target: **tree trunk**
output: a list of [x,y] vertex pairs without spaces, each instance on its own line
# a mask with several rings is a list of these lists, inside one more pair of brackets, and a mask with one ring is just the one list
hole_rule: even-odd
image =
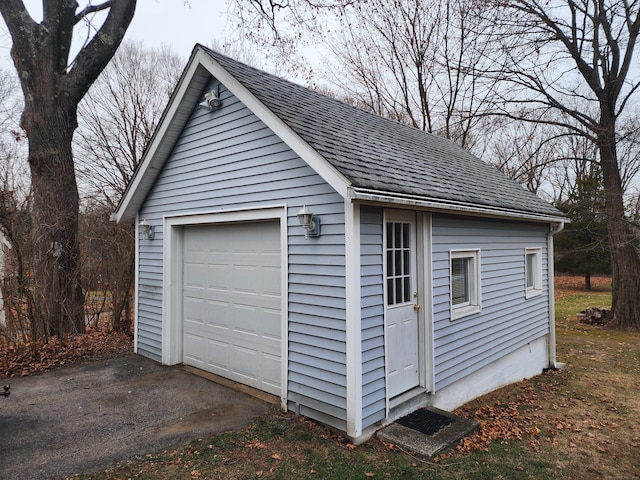
[[612,263],[612,293],[611,326],[623,329],[636,330],[640,329],[640,259],[634,245],[635,239],[625,216],[623,201],[623,192],[618,164],[615,137],[615,122],[614,117],[604,112],[601,122],[602,128],[598,137],[598,143],[605,190],[605,204]]
[[591,283],[591,274],[588,272],[586,272],[585,275],[585,288],[587,291],[591,291],[592,288]]
[[33,235],[35,256],[34,281],[34,299],[36,320],[41,322],[46,337],[72,332],[85,332],[83,296],[80,279],[80,255],[78,236],[79,196],[75,176],[71,142],[76,125],[75,108],[67,112],[52,99],[49,106],[40,105],[38,111],[24,112],[30,121],[22,124],[28,127],[29,149],[29,162],[33,192]]
[[[11,54],[24,95],[24,109],[20,123],[29,141],[29,162],[33,192],[34,274],[34,302],[36,319],[43,324],[46,336],[85,331],[78,234],[79,200],[71,147],[73,134],[77,126],[77,108],[80,101],[116,52],[133,17],[137,0],[104,1],[95,6],[88,2],[86,8],[80,10],[77,0],[48,0],[42,2],[42,19],[40,24],[33,19],[22,0],[0,0],[0,13],[12,39]],[[72,44],[75,26],[81,21],[88,21],[93,35],[86,39],[76,56],[72,55]],[[97,30],[91,23],[91,16],[97,12],[108,13],[102,24]]]

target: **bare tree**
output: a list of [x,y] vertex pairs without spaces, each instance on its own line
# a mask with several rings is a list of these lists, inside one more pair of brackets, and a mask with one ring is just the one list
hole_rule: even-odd
[[[9,128],[9,132],[0,139],[0,310],[0,319],[4,320],[4,332],[7,337],[17,339],[37,338],[43,334],[41,325],[33,320],[33,287],[30,275],[33,253],[31,238],[32,221],[30,212],[31,196],[29,182],[24,180],[28,175],[22,145],[26,140],[19,131]],[[3,91],[0,100],[4,105],[15,105],[11,92],[7,93],[9,82],[0,87]],[[10,116],[3,123],[11,126],[11,106],[8,111],[4,111]]]
[[488,148],[491,153],[487,160],[505,174],[523,185],[529,190],[541,196],[553,198],[563,195],[554,188],[557,182],[553,182],[551,165],[559,161],[562,154],[562,147],[566,137],[555,131],[553,127],[537,124],[528,124],[521,122],[508,122],[504,125],[501,125],[500,134],[496,135]]
[[28,273],[30,269],[32,252],[29,234],[31,225],[29,212],[31,200],[26,161],[25,139],[19,128],[17,120],[22,107],[19,96],[19,85],[15,75],[5,70],[0,70],[0,327],[4,327],[5,334],[11,338],[24,338],[37,336],[37,325],[30,321],[33,308],[32,286]]
[[233,0],[230,4],[231,13],[237,18],[239,27],[242,35],[260,43],[275,44],[289,44],[294,46],[300,38],[299,32],[301,27],[310,30],[316,30],[318,26],[319,16],[322,12],[331,11],[338,11],[346,6],[366,3],[366,0]]
[[85,308],[88,323],[126,333],[132,334],[132,305],[131,301],[134,287],[135,231],[132,225],[121,225],[110,221],[113,208],[110,203],[100,200],[86,202],[80,216],[82,275],[85,294]]
[[168,45],[158,49],[146,49],[141,42],[124,42],[112,60],[94,84],[80,104],[78,110],[81,121],[77,132],[76,151],[78,176],[81,183],[91,196],[97,194],[114,207],[126,188],[159,121],[182,70],[183,61]]
[[[613,290],[612,324],[622,328],[640,329],[640,259],[634,246],[635,235],[625,217],[623,180],[618,146],[621,124],[631,116],[630,108],[640,85],[640,78],[630,73],[635,61],[635,49],[640,29],[640,4],[617,0],[568,0],[548,2],[533,0],[508,0],[495,2],[493,10],[483,4],[481,15],[494,19],[500,28],[500,35],[492,34],[491,40],[498,41],[501,47],[496,50],[496,58],[509,57],[513,66],[506,72],[502,69],[496,77],[506,86],[504,115],[518,119],[555,124],[587,138],[597,146],[605,191],[607,223],[612,258]],[[521,116],[515,111],[514,104],[540,115]],[[545,112],[559,112],[555,117],[548,117]],[[571,122],[557,119],[570,118]]]
[[[34,243],[35,247],[34,288],[35,315],[43,323],[47,335],[59,335],[67,332],[84,330],[83,292],[81,286],[78,232],[79,199],[72,152],[72,138],[77,125],[77,106],[93,83],[116,52],[133,17],[136,0],[110,0],[94,5],[89,2],[85,8],[79,10],[76,0],[43,0],[43,17],[40,24],[33,19],[21,0],[2,0],[0,10],[12,39],[11,56],[19,77],[24,99],[24,109],[21,119],[21,127],[26,133],[29,143],[28,157],[33,193]],[[96,12],[106,13],[105,20],[86,44],[82,46],[75,58],[71,57],[72,41],[76,24],[89,21]]]
[[86,199],[80,219],[82,270],[88,314],[97,322],[101,314],[108,310],[112,314],[111,325],[114,330],[129,332],[131,324],[131,295],[134,282],[135,241],[133,225],[117,225],[110,222],[109,217],[132,177],[153,134],[182,70],[183,60],[167,46],[157,49],[145,49],[140,42],[124,42],[110,63],[79,105],[80,126],[76,138],[77,167],[81,188],[85,189]]
[[[474,133],[482,124],[484,129],[488,128],[485,117],[492,107],[492,99],[495,93],[495,83],[486,80],[481,74],[489,46],[481,42],[471,15],[471,0],[446,0],[431,2],[427,6],[423,0],[371,0],[343,9],[343,14],[335,20],[342,32],[331,44],[332,50],[338,61],[333,77],[349,95],[377,113],[454,140],[464,147],[472,149],[477,137]],[[486,22],[485,29],[493,28],[491,22]]]

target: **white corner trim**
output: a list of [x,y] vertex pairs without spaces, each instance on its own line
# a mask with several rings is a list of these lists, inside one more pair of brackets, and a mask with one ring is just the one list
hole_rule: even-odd
[[162,365],[174,365],[182,362],[182,298],[181,292],[182,278],[182,229],[174,228],[165,220],[163,231],[163,278],[162,293],[163,297],[162,320]]
[[422,215],[422,241],[420,244],[422,251],[423,260],[422,267],[423,283],[424,349],[425,388],[427,392],[435,392],[435,360],[433,304],[433,278],[432,235],[432,217],[431,213],[424,212]]
[[548,286],[548,300],[549,322],[549,342],[548,346],[549,364],[549,368],[556,368],[560,365],[557,363],[556,340],[555,302],[555,287],[554,280],[555,276],[554,255],[554,235],[560,233],[564,228],[564,223],[560,223],[554,226],[552,225],[547,235],[547,264]]
[[362,351],[361,306],[360,233],[360,206],[345,199],[345,259],[346,303],[346,339],[347,413],[347,435],[351,438],[359,438],[362,434],[362,410],[363,406],[362,397]]
[[135,297],[134,306],[134,353],[138,354],[138,335],[139,303],[140,281],[139,283],[140,275],[140,267],[139,263],[140,259],[140,229],[139,225],[140,221],[138,212],[136,212],[134,229],[135,239],[134,272],[134,293]]
[[274,210],[279,210],[280,216],[281,264],[281,312],[282,316],[281,333],[281,380],[282,384],[281,389],[281,409],[287,411],[288,362],[288,347],[289,343],[288,334],[288,300],[289,296],[288,285],[288,260],[289,256],[288,251],[288,209],[286,205],[281,208],[274,207]]

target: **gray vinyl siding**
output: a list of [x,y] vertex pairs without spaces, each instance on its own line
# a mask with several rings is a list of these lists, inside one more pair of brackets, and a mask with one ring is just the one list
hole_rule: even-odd
[[[164,233],[161,228],[163,216],[286,204],[288,208],[288,351],[288,398],[290,407],[299,409],[300,413],[341,429],[346,429],[345,228],[344,199],[318,175],[249,110],[222,86],[220,90],[223,103],[220,109],[211,113],[196,108],[192,114],[139,214],[157,228],[154,241],[142,241],[140,248],[138,336],[139,353],[157,360],[161,357],[163,244]],[[304,204],[321,218],[321,237],[306,239],[296,217],[297,212]]]
[[[162,324],[161,320],[162,310],[162,244],[156,240],[151,241],[141,240],[139,247],[139,277],[137,291],[138,312],[137,317],[137,343],[138,353],[160,362],[162,358],[161,346],[162,342]],[[159,239],[162,235],[160,220],[153,223],[155,227],[155,239]]]
[[[447,386],[536,339],[548,334],[548,298],[547,239],[548,225],[517,222],[495,221],[450,216],[434,215],[432,231],[434,351],[435,385],[436,391]],[[451,321],[450,313],[450,269],[449,258],[451,249],[480,249],[481,287],[481,312]],[[542,248],[542,295],[525,299],[525,250],[528,246]]]
[[363,428],[367,428],[379,421],[384,420],[386,412],[384,330],[383,225],[383,218],[382,209],[377,207],[362,206],[360,212],[361,272],[361,313],[362,335],[362,388]]

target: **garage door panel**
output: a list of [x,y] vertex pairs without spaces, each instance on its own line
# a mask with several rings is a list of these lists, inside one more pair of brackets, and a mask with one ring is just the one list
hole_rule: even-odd
[[271,297],[276,300],[279,300],[280,296],[281,296],[280,271],[279,269],[271,268],[265,268],[261,273],[261,286],[262,294],[267,298]]
[[233,325],[233,329],[234,333],[241,336],[246,335],[258,336],[261,332],[259,331],[260,327],[260,314],[254,306],[245,306],[236,304],[234,307],[235,310],[236,320]]
[[183,239],[183,362],[211,372],[274,394],[279,395],[281,386],[281,309],[280,234],[278,222],[259,222],[243,224],[213,225],[185,228]]
[[[199,368],[227,377],[229,376],[230,353],[233,348],[233,345],[220,339],[221,340],[209,340],[206,345],[207,345],[205,361]],[[216,355],[211,355],[211,351],[215,351]]]
[[184,351],[188,352],[185,356],[185,361],[188,357],[188,363],[198,362],[196,363],[204,363],[206,360],[206,353],[208,349],[208,343],[205,337],[191,334],[184,334]]
[[[231,289],[234,294],[258,295],[259,291],[259,278],[260,272],[254,267],[251,268],[246,266],[236,265],[234,269],[229,274],[231,281]],[[253,300],[258,302],[258,299]]]
[[269,316],[273,319],[264,323],[262,329],[262,335],[263,337],[276,340],[280,343],[281,333],[281,328],[275,324],[280,318],[280,310],[270,310],[272,311],[265,310],[265,316]]
[[184,286],[192,289],[201,290],[205,289],[207,286],[207,279],[209,276],[207,266],[201,263],[193,262],[189,262],[188,268],[184,268],[184,279],[183,277]]
[[189,322],[196,322],[202,325],[211,324],[224,319],[228,318],[228,311],[230,307],[228,303],[222,302],[217,302],[206,299],[198,298],[194,296],[183,299],[183,319],[185,325]]
[[232,290],[232,284],[230,276],[232,271],[229,265],[210,264],[207,266],[206,277],[203,283],[206,289],[215,292],[217,291],[222,292],[226,292]]
[[[227,337],[227,342],[222,336],[219,340],[197,341],[198,352],[194,355],[185,356],[184,358],[197,362],[194,366],[237,381],[257,385],[264,381],[279,388],[280,384],[279,377],[280,357],[264,353],[264,351],[255,348],[255,342],[251,341],[243,342],[234,337]],[[269,375],[273,372],[279,372],[274,376]]]

